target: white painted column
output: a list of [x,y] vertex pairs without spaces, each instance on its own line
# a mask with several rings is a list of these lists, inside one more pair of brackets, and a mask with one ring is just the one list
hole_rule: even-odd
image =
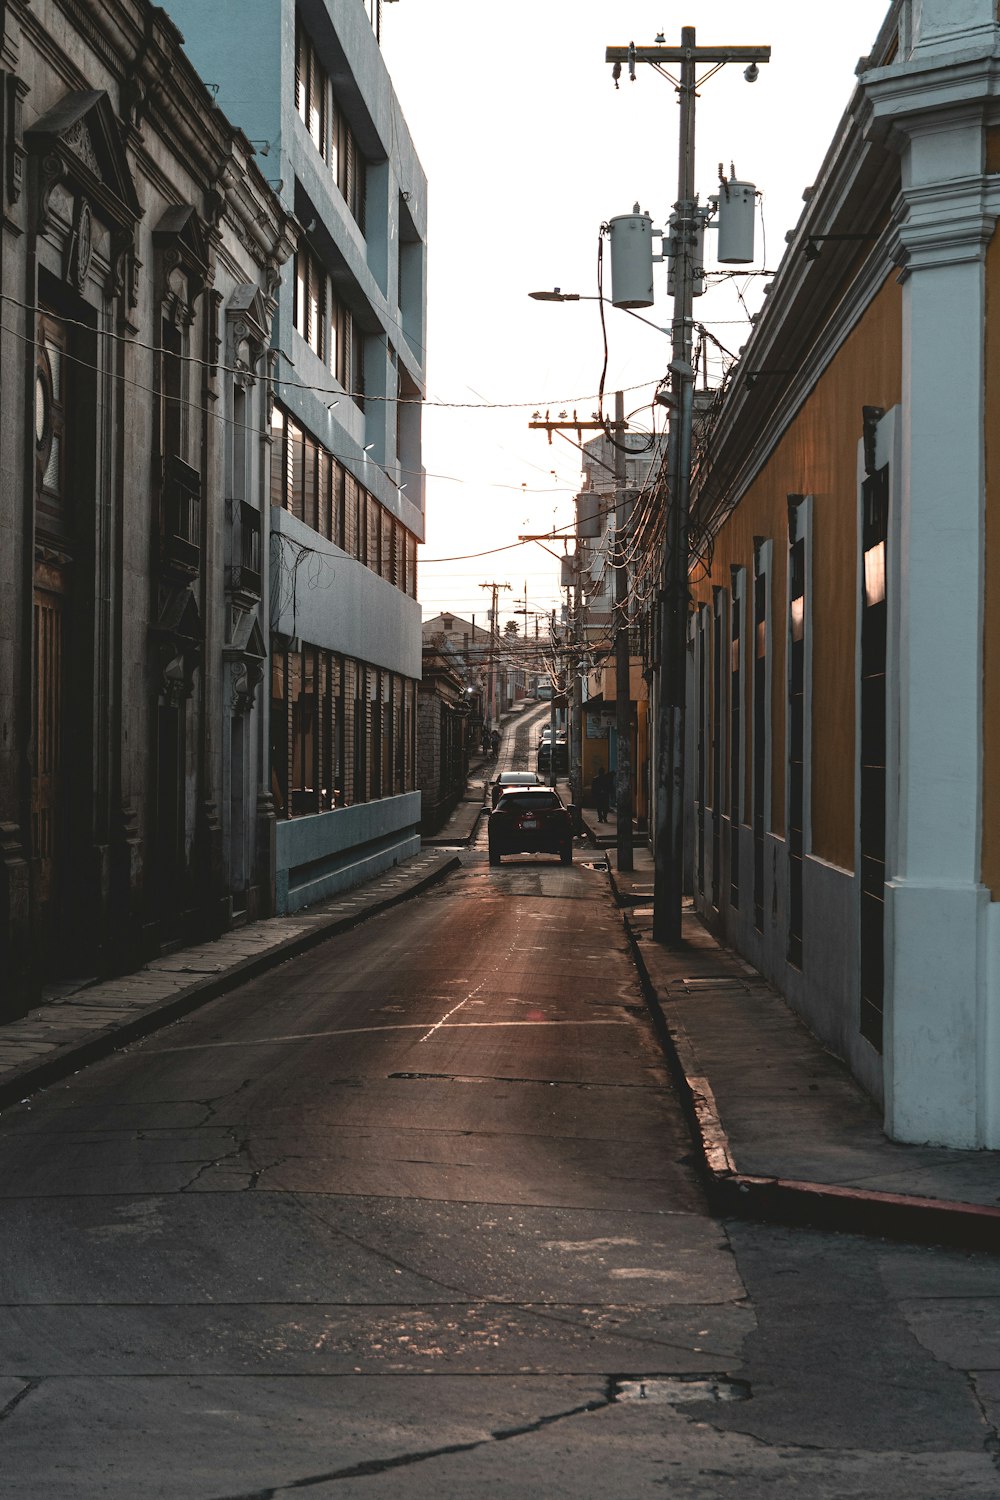
[[951,71],[949,57],[929,57],[932,47],[982,26],[989,11],[990,48],[996,31],[992,7],[980,0],[925,0],[915,13],[914,60],[865,77],[875,129],[891,127],[901,155],[904,214],[898,231],[903,261],[902,397],[899,475],[893,476],[890,563],[896,597],[890,645],[890,717],[895,719],[898,763],[887,768],[897,785],[898,819],[887,838],[885,1072],[886,1129],[896,1139],[972,1147],[987,1143],[988,1084],[983,1067],[985,979],[983,957],[988,892],[979,884],[982,801],[982,634],[983,614],[985,249],[996,223],[985,202],[982,89],[989,67]]

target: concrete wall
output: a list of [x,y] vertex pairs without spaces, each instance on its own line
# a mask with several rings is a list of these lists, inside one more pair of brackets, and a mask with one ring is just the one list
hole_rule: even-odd
[[420,792],[413,793],[277,823],[277,873],[276,908],[279,914],[298,910],[368,879],[419,852]]
[[331,649],[415,679],[421,676],[420,604],[336,547],[286,511],[271,509],[271,626],[279,634],[327,649]]

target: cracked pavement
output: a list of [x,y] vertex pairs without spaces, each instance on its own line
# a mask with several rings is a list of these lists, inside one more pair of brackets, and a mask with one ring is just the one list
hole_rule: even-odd
[[690,1166],[688,1134],[648,1019],[602,871],[529,856],[490,870],[481,839],[448,884],[325,944],[107,1060],[7,1111],[0,1120],[0,1422],[6,1491],[22,1500],[234,1500],[252,1497],[544,1497],[882,1497],[917,1500],[1000,1495],[1000,1260],[711,1218]]

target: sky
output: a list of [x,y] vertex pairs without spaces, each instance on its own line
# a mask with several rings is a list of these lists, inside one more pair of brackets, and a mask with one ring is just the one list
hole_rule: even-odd
[[[677,193],[678,99],[672,84],[646,64],[616,90],[603,54],[609,45],[652,45],[661,30],[667,45],[679,45],[682,25],[694,25],[698,45],[771,45],[771,59],[753,85],[734,64],[707,80],[697,100],[696,182],[702,201],[718,189],[719,163],[760,190],[754,271],[775,270],[853,90],[857,62],[872,47],[889,0],[843,0],[833,9],[797,0],[686,0],[504,0],[398,0],[383,6],[382,51],[428,181],[427,403],[423,420],[427,523],[419,570],[424,619],[448,609],[485,625],[490,583],[511,584],[500,592],[499,625],[511,617],[534,633],[532,610],[546,614],[559,602],[557,562],[537,543],[510,547],[522,535],[571,530],[580,470],[580,452],[563,438],[528,429],[534,412],[594,416],[604,356],[598,302],[539,303],[528,292],[556,287],[596,298],[600,225],[639,204],[663,227]],[[656,306],[642,311],[653,328],[608,305],[605,309],[609,347],[604,410],[613,414],[615,389],[625,391],[625,410],[636,429],[650,430],[652,394],[670,359],[665,267],[655,267]],[[719,282],[695,302],[694,315],[733,356],[744,343],[767,278],[744,274]],[[717,384],[723,357],[712,343],[709,384]],[[705,266],[717,267],[710,230]],[[610,295],[609,257],[605,238],[605,296]]]

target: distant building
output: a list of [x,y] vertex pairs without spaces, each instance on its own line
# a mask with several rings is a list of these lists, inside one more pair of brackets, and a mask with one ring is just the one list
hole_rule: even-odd
[[583,485],[577,501],[579,549],[582,569],[584,614],[583,633],[588,671],[582,707],[580,758],[582,794],[584,798],[597,770],[614,770],[618,765],[615,642],[618,622],[615,607],[616,569],[619,557],[624,560],[628,578],[627,597],[631,602],[629,620],[629,692],[631,732],[632,809],[640,824],[647,822],[650,802],[651,752],[649,697],[644,650],[650,644],[643,630],[648,616],[641,602],[651,591],[642,569],[649,564],[656,570],[662,544],[658,541],[655,523],[664,513],[662,474],[666,447],[664,435],[629,432],[621,440],[630,451],[624,456],[625,532],[617,536],[616,449],[603,434],[583,444]]
[[270,639],[271,804],[275,821],[277,910],[293,910],[401,860],[419,849],[420,796],[416,788],[417,685],[421,670],[420,610],[416,602],[416,549],[424,534],[421,404],[425,383],[426,184],[364,4],[348,0],[165,0],[184,35],[187,52],[258,150],[258,160],[281,199],[305,228],[294,262],[278,293],[270,463]]
[[125,967],[173,942],[219,932],[239,913],[268,909],[272,881],[270,828],[260,816],[260,790],[267,785],[266,715],[260,691],[268,652],[261,454],[266,437],[266,352],[281,267],[294,249],[296,228],[257,166],[250,144],[227,120],[180,49],[176,30],[160,9],[144,0],[90,0],[86,8],[38,0],[2,6],[4,315],[0,343],[4,420],[0,430],[0,682],[0,1018],[24,1013],[44,979],[75,978]]
[[479,749],[477,730],[482,731],[482,697],[477,676],[470,674],[461,655],[443,639],[423,647],[423,669],[418,702],[418,782],[422,799],[421,831],[426,834],[436,832],[464,794],[468,773],[470,751]]
[[547,642],[534,643],[502,632],[496,632],[449,612],[444,612],[422,623],[424,645],[446,642],[461,655],[469,673],[474,674],[477,686],[481,687],[484,705],[483,713],[487,722],[508,712],[512,705],[526,695],[528,679],[534,664]]

